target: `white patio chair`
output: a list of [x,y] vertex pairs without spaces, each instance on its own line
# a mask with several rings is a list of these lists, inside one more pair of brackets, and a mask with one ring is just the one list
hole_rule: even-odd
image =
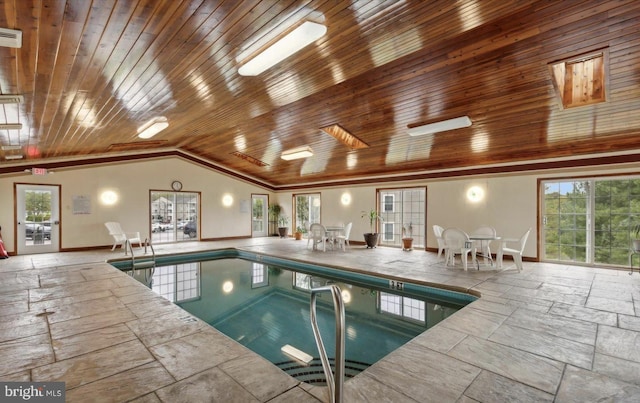
[[446,265],[455,265],[455,256],[459,254],[465,271],[467,271],[468,263],[468,257],[471,255],[473,261],[475,262],[475,249],[472,242],[471,242],[467,233],[457,228],[448,228],[443,231],[442,236],[445,243],[445,259]]
[[108,230],[110,235],[114,238],[114,242],[113,246],[111,250],[113,251],[119,244],[124,248],[125,243],[128,239],[133,247],[133,243],[137,243],[139,247],[142,247],[141,238],[139,232],[133,232],[125,233],[122,229],[120,223],[116,222],[106,222],[105,225]]
[[346,248],[350,246],[349,243],[349,238],[352,226],[352,222],[350,222],[345,226],[344,233],[335,237],[339,247],[344,251],[346,251]]
[[307,240],[307,245],[306,247],[308,248],[311,242],[312,237],[311,236],[310,228],[310,224],[308,221],[304,221],[304,225],[305,231],[304,236]]
[[442,236],[442,234],[444,230],[444,228],[438,225],[433,225],[433,231],[437,241],[438,247],[438,261],[440,260],[440,256],[442,255],[446,257],[446,248],[444,240]]
[[310,236],[313,246],[312,250],[317,250],[320,243],[322,246],[322,251],[326,251],[327,238],[326,233],[326,228],[322,225],[318,223],[314,223],[310,225]]
[[[522,257],[526,242],[530,233],[531,229],[530,227],[519,239],[507,238],[503,238],[501,241],[501,245],[497,253],[497,263],[499,268],[502,268],[503,254],[511,255],[519,272],[523,269],[522,262]],[[513,245],[513,247],[508,247],[509,244]]]

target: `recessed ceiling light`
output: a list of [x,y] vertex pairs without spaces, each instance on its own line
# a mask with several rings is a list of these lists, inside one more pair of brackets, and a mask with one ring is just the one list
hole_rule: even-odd
[[239,68],[238,73],[243,76],[256,76],[294,54],[315,41],[321,37],[326,33],[327,29],[324,25],[308,21],[306,21],[265,49]]
[[310,157],[313,156],[313,150],[308,146],[304,146],[284,151],[280,157],[284,160],[291,160]]

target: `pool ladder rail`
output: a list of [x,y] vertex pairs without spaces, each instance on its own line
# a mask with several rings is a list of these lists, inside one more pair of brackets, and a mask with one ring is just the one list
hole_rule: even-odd
[[[310,318],[315,338],[330,394],[330,401],[333,403],[342,403],[344,382],[345,362],[345,324],[344,303],[342,297],[340,288],[334,284],[311,289]],[[332,373],[331,367],[318,326],[316,312],[316,305],[317,295],[324,292],[329,292],[332,294],[335,316],[336,343],[335,350],[336,354],[335,359],[335,373]]]
[[[131,275],[133,276],[137,269],[138,270],[145,269],[145,284],[148,284],[152,277],[155,271],[156,265],[155,251],[150,240],[147,238],[145,238],[144,245],[144,252],[145,258],[139,258],[137,262],[135,255],[131,242],[127,239],[125,242],[125,253],[130,250],[131,254]],[[151,257],[147,256],[147,248],[150,248],[151,252]]]

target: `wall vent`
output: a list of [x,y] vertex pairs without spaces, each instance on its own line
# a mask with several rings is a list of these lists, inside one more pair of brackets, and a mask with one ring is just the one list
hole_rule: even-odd
[[0,104],[16,104],[23,103],[25,98],[21,95],[0,95]]
[[1,146],[0,149],[3,151],[10,151],[21,150],[22,148],[22,146],[18,145],[7,145],[5,146]]
[[0,130],[21,130],[22,128],[22,124],[20,123],[11,124],[7,123],[8,124],[0,124]]
[[0,28],[0,46],[4,47],[21,48],[22,46],[22,32],[18,30],[14,30],[5,28]]
[[155,148],[165,146],[169,142],[166,140],[152,140],[148,141],[140,141],[125,143],[114,143],[108,146],[108,151],[120,151],[135,150]]

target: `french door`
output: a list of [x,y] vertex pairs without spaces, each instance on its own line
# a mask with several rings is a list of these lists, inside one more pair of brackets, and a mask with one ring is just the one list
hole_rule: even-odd
[[155,244],[195,240],[198,236],[198,229],[199,193],[193,192],[150,191],[151,240]]
[[27,254],[58,252],[60,248],[60,213],[59,209],[60,203],[59,197],[60,191],[60,186],[21,184],[16,184],[16,205],[17,251],[18,255]]
[[268,204],[268,196],[260,194],[252,194],[252,237],[263,237],[268,236],[268,216],[267,212]]
[[381,239],[380,241],[381,245],[392,246],[398,246],[402,245],[402,237],[408,237],[413,238],[413,247],[424,248],[425,244],[426,198],[426,188],[421,187],[417,188],[408,188],[378,189],[379,214],[383,221],[380,226]]

